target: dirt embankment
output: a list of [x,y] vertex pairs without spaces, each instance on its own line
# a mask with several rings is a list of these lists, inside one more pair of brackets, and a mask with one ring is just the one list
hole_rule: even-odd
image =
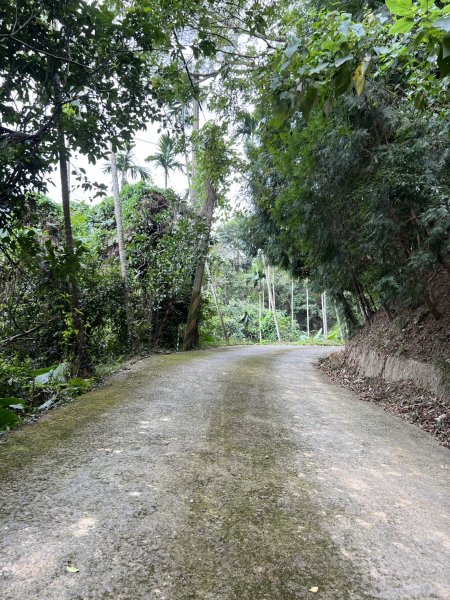
[[374,317],[371,323],[360,329],[342,352],[332,355],[321,361],[321,367],[336,382],[357,392],[362,399],[382,405],[385,409],[417,425],[434,436],[445,446],[450,447],[450,279],[444,272],[434,286],[433,297],[441,317],[437,321],[425,306],[420,306],[415,309],[399,311],[392,320],[382,309]]

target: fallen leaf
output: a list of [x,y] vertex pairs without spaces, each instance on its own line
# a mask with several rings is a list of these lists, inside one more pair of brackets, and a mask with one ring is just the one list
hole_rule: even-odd
[[80,570],[71,565],[68,565],[66,568],[69,573],[78,573],[79,571]]
[[318,592],[319,589],[318,586],[313,586],[313,587],[309,589],[309,591],[314,593]]

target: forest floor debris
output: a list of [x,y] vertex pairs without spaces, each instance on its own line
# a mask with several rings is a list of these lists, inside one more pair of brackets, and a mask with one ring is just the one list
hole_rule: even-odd
[[374,378],[363,377],[359,375],[355,367],[347,364],[345,351],[331,354],[319,360],[319,366],[335,382],[355,392],[362,400],[380,405],[387,411],[396,415],[416,425],[431,434],[444,446],[450,448],[450,406],[448,402],[439,399],[430,392],[417,387],[407,381],[395,382],[388,382],[380,377]]

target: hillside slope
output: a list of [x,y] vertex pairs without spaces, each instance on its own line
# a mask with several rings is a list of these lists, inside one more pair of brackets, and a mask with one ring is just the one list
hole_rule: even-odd
[[433,298],[441,316],[439,320],[435,319],[424,304],[412,309],[403,309],[391,320],[382,309],[375,314],[371,322],[360,329],[351,339],[344,350],[321,361],[321,366],[333,380],[357,392],[362,399],[380,404],[386,409],[419,426],[433,435],[445,446],[450,447],[450,277],[444,271],[433,286]]

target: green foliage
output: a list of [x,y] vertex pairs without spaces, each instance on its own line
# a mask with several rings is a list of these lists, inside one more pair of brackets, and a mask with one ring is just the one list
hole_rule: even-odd
[[22,423],[34,418],[40,413],[40,407],[50,400],[52,405],[63,403],[84,392],[88,391],[94,383],[93,379],[70,378],[70,368],[68,364],[64,363],[50,367],[34,368],[31,361],[20,363],[14,362],[11,358],[7,359],[0,358],[0,395],[6,396],[0,398],[0,431],[11,429]]
[[[283,266],[290,265],[293,272],[312,273],[316,289],[328,289],[337,303],[344,307],[342,317],[351,331],[357,322],[354,312],[355,305],[365,321],[379,305],[394,307],[399,300],[403,305],[425,300],[433,311],[428,283],[430,276],[441,268],[448,253],[450,184],[448,164],[450,149],[445,122],[438,115],[424,116],[411,106],[389,104],[383,90],[372,91],[372,99],[363,100],[343,98],[337,102],[331,116],[316,112],[307,123],[294,117],[281,128],[266,127],[264,103],[260,109],[262,122],[260,144],[249,149],[252,194],[255,210],[246,225],[250,241],[268,253],[273,261]],[[357,305],[344,295],[350,292]]]
[[158,145],[158,152],[147,157],[145,162],[150,162],[163,169],[165,177],[165,186],[167,189],[169,175],[172,170],[183,170],[183,165],[176,158],[177,154],[175,141],[169,134],[164,134],[159,138]]
[[[208,0],[186,0],[182,2],[150,2],[146,0],[105,2],[86,0],[4,0],[0,17],[2,40],[0,48],[0,110],[2,121],[0,132],[0,228],[21,217],[29,194],[46,191],[46,176],[54,167],[59,149],[57,130],[60,126],[66,135],[68,152],[78,151],[94,163],[108,154],[110,143],[115,151],[130,143],[135,132],[145,127],[151,121],[159,120],[165,122],[192,94],[188,76],[180,65],[185,31],[196,31],[188,44],[197,59],[213,57],[219,49],[221,21],[236,20],[244,31],[259,32],[264,24],[264,11],[257,3],[251,6],[241,0],[232,4],[221,0],[212,3]],[[105,191],[105,186],[90,183],[81,171],[80,181],[87,191]]]
[[[168,172],[178,167],[176,139],[187,149],[185,109],[194,96],[221,113],[192,136],[197,168],[194,184],[199,205],[213,188],[223,209],[233,169],[245,169],[246,193],[253,207],[250,217],[237,217],[217,231],[211,268],[226,326],[232,340],[260,341],[259,306],[267,283],[259,250],[276,269],[275,295],[283,339],[302,340],[306,328],[305,283],[308,287],[311,333],[320,337],[323,322],[318,295],[325,289],[329,292],[331,328],[336,308],[344,329],[349,332],[381,306],[390,314],[396,307],[425,301],[435,315],[429,281],[448,266],[450,221],[449,192],[448,87],[450,68],[450,3],[415,0],[370,0],[316,0],[309,4],[193,1],[178,3],[27,0],[17,3],[7,1],[0,15],[3,33],[0,49],[0,110],[3,116],[0,131],[0,338],[4,364],[0,394],[5,398],[22,398],[30,407],[52,394],[90,386],[70,371],[79,327],[68,289],[76,283],[89,358],[94,363],[117,361],[128,345],[124,292],[130,295],[138,350],[144,351],[159,345],[177,347],[189,303],[193,276],[199,260],[199,240],[207,240],[195,210],[173,193],[144,182],[127,186],[126,174],[148,177],[148,173],[134,164],[130,153],[133,134],[157,119],[164,130],[175,121],[174,134],[161,136],[159,152],[148,158]],[[64,247],[62,208],[39,195],[62,150],[58,127],[67,140],[67,157],[78,151],[94,163],[114,149],[123,176],[121,198],[130,287],[125,289],[119,264],[113,199],[107,198],[97,205],[73,204],[74,251]],[[204,338],[221,338],[221,322],[210,297],[203,309]],[[276,340],[273,314],[268,309],[266,296],[260,320],[263,340]],[[247,162],[236,155],[228,138],[243,140]],[[294,326],[291,322],[290,279],[286,270],[295,277]],[[81,170],[76,176],[88,194],[95,188]],[[188,49],[200,74],[193,77],[183,52]],[[206,98],[208,80],[219,72],[210,104]]]
[[[190,294],[191,279],[196,257],[196,243],[199,232],[192,213],[176,194],[141,182],[137,184],[125,186],[121,193],[121,202],[129,269],[131,298],[135,319],[136,333],[141,348],[148,348],[155,344],[173,347],[177,345],[179,324],[184,321]],[[106,199],[91,210],[88,220],[92,250],[91,258],[93,262],[102,261],[101,281],[96,274],[94,265],[85,271],[85,287],[91,291],[85,297],[87,321],[90,325],[90,338],[94,344],[91,351],[98,359],[109,360],[114,356],[123,353],[126,337],[126,324],[123,303],[123,285],[119,268],[113,204],[112,199]]]
[[[211,280],[207,283],[214,284],[227,333],[232,343],[260,343],[259,307],[261,302],[261,337],[263,343],[277,342],[276,328],[273,313],[268,306],[267,284],[260,255],[254,258],[249,255],[246,236],[245,221],[235,217],[217,230],[215,240],[210,259]],[[297,342],[305,338],[307,329],[306,282],[294,281],[294,326],[291,321],[292,279],[284,269],[271,268],[274,284],[277,310],[276,312],[282,339],[286,342]],[[209,345],[223,343],[223,334],[220,320],[215,309],[212,294],[206,294],[205,307],[202,311],[201,343]],[[309,289],[309,313],[311,335],[320,330],[322,326],[322,318],[319,296]],[[331,328],[336,321],[333,314],[330,310],[327,317]],[[313,337],[307,339],[311,342]]]
[[270,95],[272,106],[270,125],[275,128],[299,111],[306,121],[316,107],[329,113],[340,96],[353,91],[358,95],[370,95],[374,86],[384,85],[396,94],[412,100],[422,108],[426,107],[445,116],[448,99],[448,77],[450,70],[450,62],[448,48],[449,4],[404,0],[389,0],[385,3],[394,16],[389,20],[384,11],[366,7],[355,7],[353,16],[338,5],[337,10],[306,8],[301,11],[295,8],[284,13],[284,27],[287,41],[285,46],[276,50],[261,68],[256,83],[263,89],[269,72],[271,77]]
[[228,189],[228,183],[227,179],[231,170],[235,156],[226,140],[225,136],[227,129],[226,125],[219,125],[210,121],[205,124],[198,132],[194,132],[193,141],[197,164],[196,174],[193,184],[196,189],[199,198],[203,200],[207,192],[204,183],[209,182],[216,191],[219,202],[223,205],[225,201],[225,195]]
[[[124,151],[118,152],[116,156],[117,171],[121,178],[122,187],[128,184],[128,176],[132,179],[140,179],[144,181],[151,181],[151,174],[150,170],[138,164],[135,157],[131,146],[127,144]],[[109,164],[103,168],[103,172],[109,174],[111,173],[111,167]]]
[[14,411],[4,408],[0,408],[0,431],[11,429],[15,427],[20,421],[19,417]]
[[[87,348],[91,363],[109,362],[126,353],[127,343],[126,317],[123,302],[123,284],[118,257],[113,200],[108,198],[95,206],[74,203],[72,207],[74,234],[84,242],[75,242],[76,252],[74,258],[66,253],[61,236],[62,217],[60,207],[46,199],[38,199],[27,225],[2,236],[3,251],[0,294],[0,340],[12,340],[3,345],[2,350],[6,358],[14,364],[31,362],[33,368],[54,364],[36,375],[35,385],[42,387],[57,383],[61,363],[71,364],[76,331],[72,322],[67,281],[77,281],[80,291],[80,306],[86,327]],[[129,265],[131,301],[134,313],[138,348],[143,351],[158,345],[177,347],[180,323],[184,322],[191,291],[191,278],[195,267],[197,240],[200,232],[192,213],[175,193],[140,182],[134,185],[125,185],[121,195],[125,235]],[[68,375],[64,375],[64,385]]]

